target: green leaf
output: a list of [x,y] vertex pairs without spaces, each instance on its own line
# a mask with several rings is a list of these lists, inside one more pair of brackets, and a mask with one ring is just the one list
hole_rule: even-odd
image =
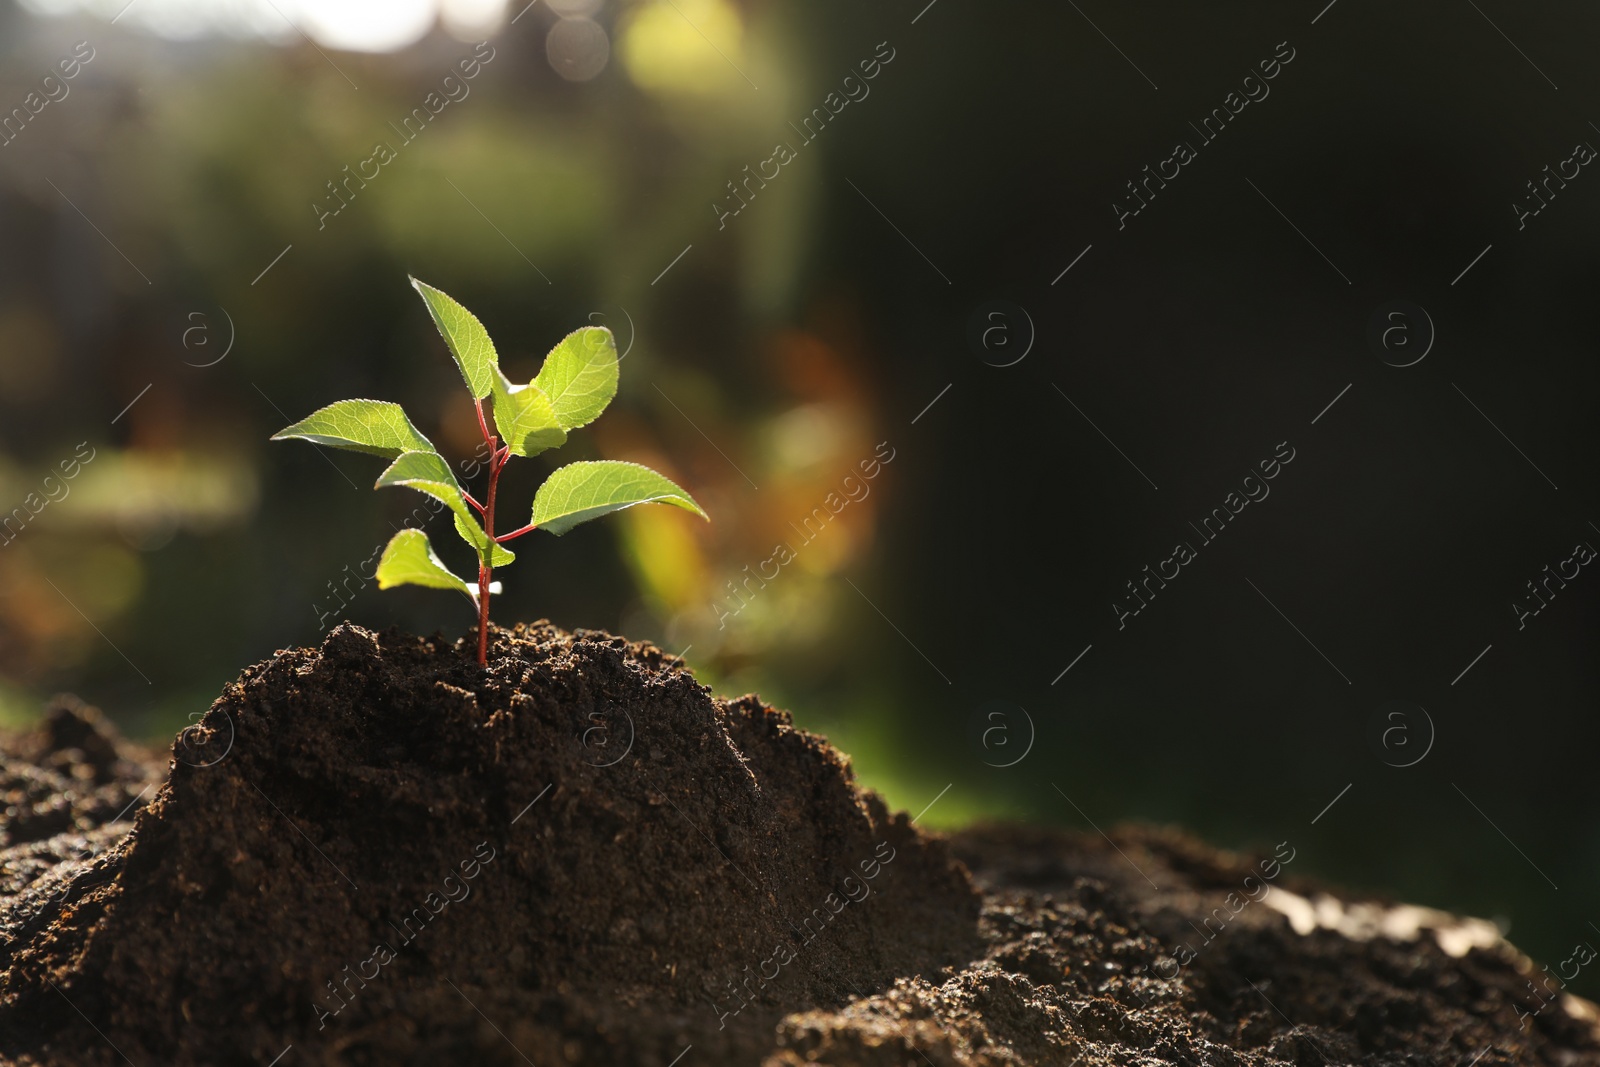
[[496,427],[514,455],[531,456],[565,443],[567,434],[558,421],[550,400],[539,386],[533,384],[515,386],[497,369],[494,376],[493,415]]
[[[374,488],[394,486],[410,487],[442,501],[454,511],[458,519],[465,519],[471,528],[477,528],[477,524],[447,463],[438,453],[413,451],[402,454],[378,478]],[[479,537],[484,536],[478,528]],[[482,548],[475,542],[474,547]]]
[[638,464],[616,461],[581,461],[558,469],[539,487],[533,505],[532,522],[542,529],[559,536],[580,523],[641,503],[656,502],[672,504],[706,518],[704,511],[678,486],[657,472]]
[[489,549],[492,559],[491,566],[499,566],[513,561],[515,557],[511,551],[491,541],[466,503],[465,498],[447,463],[436,453],[409,452],[402,455],[379,477],[375,487],[403,486],[415,489],[442,501],[452,508],[455,530],[481,556]]
[[[480,525],[475,521],[463,518],[460,514],[455,514],[454,520],[457,533],[482,556],[484,547],[489,544],[489,539]],[[492,549],[491,567],[499,567],[513,562],[515,558],[514,552],[495,542]]]
[[316,443],[395,459],[404,452],[437,452],[431,442],[416,430],[398,404],[365,399],[352,399],[337,402],[321,409],[273,435],[272,440],[299,438]]
[[438,329],[455,359],[475,400],[487,396],[493,388],[495,372],[498,368],[498,358],[490,337],[479,320],[448,295],[412,277],[412,284],[423,298]]
[[466,582],[448,570],[435,554],[425,532],[412,528],[398,531],[386,547],[376,571],[379,589],[388,589],[398,585],[409,584],[435,588],[456,590],[466,595],[476,603],[477,599]]
[[599,416],[617,392],[619,369],[614,340],[610,331],[603,327],[584,327],[570,334],[551,350],[533,383],[550,399],[557,422],[563,430],[569,430],[585,425]]

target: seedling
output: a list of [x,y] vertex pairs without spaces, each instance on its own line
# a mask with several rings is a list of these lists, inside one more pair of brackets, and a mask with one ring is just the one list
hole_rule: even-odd
[[[515,556],[504,544],[539,529],[559,536],[581,523],[641,503],[667,503],[709,518],[684,490],[647,466],[619,461],[580,461],[555,469],[536,491],[529,524],[496,536],[495,519],[499,477],[512,456],[531,456],[566,443],[568,432],[594,421],[617,393],[619,358],[609,329],[587,326],[568,335],[550,351],[536,377],[529,384],[513,385],[501,371],[492,341],[480,321],[447,294],[412,278],[472,395],[479,427],[489,451],[487,488],[482,504],[459,485],[448,462],[414,426],[398,404],[361,398],[337,402],[276,433],[272,439],[301,438],[315,443],[381,456],[392,461],[374,487],[406,486],[439,500],[452,511],[455,530],[479,555],[478,581],[472,585],[451,572],[436,556],[425,532],[411,527],[397,532],[387,545],[375,573],[381,590],[406,583],[463,592],[473,601],[478,613],[478,663],[486,665],[491,583],[494,568],[512,562]],[[494,433],[483,405],[490,398]]]

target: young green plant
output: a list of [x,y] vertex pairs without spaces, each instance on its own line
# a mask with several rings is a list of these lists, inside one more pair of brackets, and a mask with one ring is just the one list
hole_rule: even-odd
[[[412,278],[470,391],[489,456],[486,492],[481,503],[459,485],[447,460],[413,425],[398,404],[366,399],[345,400],[329,405],[273,435],[273,440],[293,438],[379,456],[392,461],[374,487],[406,486],[437,499],[452,511],[455,530],[479,556],[478,581],[470,585],[441,563],[424,532],[410,527],[397,532],[385,548],[375,575],[382,590],[404,583],[460,591],[473,600],[478,614],[478,663],[486,663],[492,571],[516,558],[503,544],[539,529],[559,536],[583,522],[641,503],[668,503],[708,518],[695,501],[676,484],[646,466],[621,461],[580,461],[555,469],[535,492],[529,524],[503,534],[494,533],[499,477],[512,456],[531,456],[566,443],[568,432],[595,421],[616,394],[619,376],[618,357],[610,330],[587,326],[568,335],[550,351],[537,375],[528,384],[512,384],[500,370],[496,350],[481,322],[447,294]],[[484,400],[492,401],[486,417]]]

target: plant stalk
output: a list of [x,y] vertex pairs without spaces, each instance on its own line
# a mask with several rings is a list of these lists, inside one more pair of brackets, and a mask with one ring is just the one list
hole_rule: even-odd
[[492,554],[495,543],[494,526],[494,510],[499,476],[505,464],[505,457],[499,454],[497,439],[489,432],[483,412],[481,399],[476,404],[480,427],[490,448],[491,454],[488,489],[482,511],[488,543],[481,553],[478,586],[479,625],[478,660],[479,666],[486,666],[489,621],[490,589],[492,578]]

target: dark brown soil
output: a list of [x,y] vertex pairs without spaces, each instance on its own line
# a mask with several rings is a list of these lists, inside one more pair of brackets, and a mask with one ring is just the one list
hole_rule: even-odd
[[39,732],[0,743],[9,793],[0,831],[0,1054],[23,1064],[630,1064],[653,1065],[1151,1064],[1600,1065],[1595,1009],[1569,997],[1539,1007],[1524,981],[1538,971],[1483,923],[1328,895],[1293,874],[1292,842],[1250,859],[1212,851],[1176,834],[1129,828],[1106,839],[995,826],[940,839],[854,785],[845,757],[752,697],[719,701],[658,648],[540,625],[497,633],[487,670],[460,644],[340,626],[319,650],[290,650],[248,670],[161,761],[120,740],[91,708],[59,700]]
[[706,1055],[755,1061],[787,1004],[830,1004],[966,957],[975,949],[979,900],[942,842],[924,838],[852,784],[844,757],[753,698],[720,702],[661,651],[600,634],[567,635],[545,626],[498,635],[487,670],[456,645],[341,626],[320,649],[287,651],[244,672],[186,739],[167,784],[139,814],[135,831],[62,899],[36,902],[2,962],[3,1028],[28,1035],[13,1048],[20,1055],[47,1040],[64,1050],[63,1062],[268,1063],[292,1043],[294,1063],[599,1062],[668,1063],[691,1041]]

